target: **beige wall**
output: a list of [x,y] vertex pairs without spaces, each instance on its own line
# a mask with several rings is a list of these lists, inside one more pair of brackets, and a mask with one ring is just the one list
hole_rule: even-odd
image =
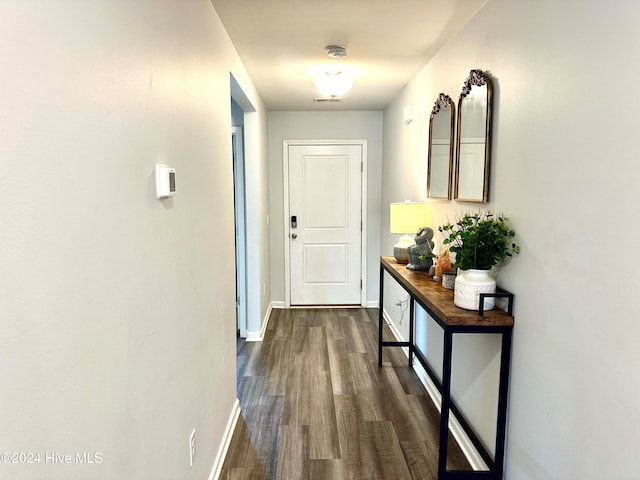
[[[0,7],[0,56],[2,60],[0,99],[0,163],[4,175],[0,195],[0,320],[0,383],[2,391],[0,451],[68,454],[101,452],[103,462],[97,465],[53,464],[23,465],[0,464],[0,479],[106,479],[205,478],[209,475],[235,398],[235,285],[229,72],[233,74],[256,108],[253,162],[266,171],[266,113],[211,5],[207,0],[114,2],[109,0],[89,0],[81,2],[1,2]],[[161,202],[154,197],[154,163],[163,161],[177,169],[177,196]],[[194,466],[189,468],[188,439],[193,428],[197,429],[198,457]]]
[[[634,301],[640,229],[636,223],[640,174],[636,126],[630,119],[637,118],[640,112],[633,85],[639,74],[640,39],[637,29],[640,6],[630,1],[609,5],[599,1],[525,2],[493,0],[423,69],[385,111],[381,251],[389,251],[396,238],[388,233],[388,203],[406,197],[425,199],[426,147],[429,111],[440,91],[457,98],[470,68],[488,70],[495,80],[494,127],[490,203],[486,206],[511,216],[523,253],[505,269],[498,283],[516,293],[507,459],[507,479],[632,479],[638,476],[637,446],[640,442],[640,411],[636,402],[640,395],[637,306]],[[455,395],[485,438],[490,440],[491,426],[486,418],[495,384],[497,344],[489,338],[477,342],[463,337],[454,342]],[[435,226],[476,205],[437,200],[432,205]],[[427,330],[431,363],[439,366],[438,327]],[[421,111],[407,128],[401,122],[403,106],[410,103]],[[416,173],[415,182],[401,176],[399,166]],[[390,303],[399,292],[388,290]]]
[[283,140],[299,140],[346,139],[367,140],[368,161],[367,166],[367,256],[368,268],[366,273],[367,293],[366,298],[368,302],[377,304],[378,292],[378,264],[380,237],[380,196],[382,152],[382,112],[288,112],[276,111],[268,114],[269,139],[270,203],[271,294],[275,305],[284,304],[285,299],[284,242],[283,204],[284,200],[283,175]]

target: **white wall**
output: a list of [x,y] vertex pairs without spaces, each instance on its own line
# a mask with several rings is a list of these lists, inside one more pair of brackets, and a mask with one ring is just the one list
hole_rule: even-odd
[[367,267],[366,277],[367,289],[367,302],[377,305],[378,293],[378,260],[380,253],[380,196],[382,153],[382,112],[291,112],[276,111],[268,113],[269,142],[270,208],[271,287],[272,301],[284,304],[285,298],[284,244],[283,193],[283,140],[360,139],[366,139],[368,155],[367,162]]
[[[3,332],[0,336],[0,383],[2,390],[0,451],[41,453],[43,461],[36,465],[0,464],[0,479],[112,479],[207,478],[235,399],[235,337],[234,246],[229,72],[234,74],[257,108],[259,131],[265,132],[266,113],[211,4],[207,0],[114,2],[109,0],[61,1],[1,2],[0,7],[0,56],[3,60],[0,94],[0,159],[4,182],[0,194],[0,315]],[[177,169],[177,196],[158,202],[154,190],[154,163],[163,161]],[[95,465],[45,463],[45,452],[74,456],[76,452],[102,453],[102,463]],[[188,437],[194,427],[197,431],[198,457],[194,466],[189,468]],[[266,164],[266,137],[258,135],[255,148]]]
[[[511,216],[523,252],[503,272],[498,283],[516,293],[506,479],[636,479],[640,468],[637,446],[640,442],[638,399],[640,395],[637,305],[635,301],[640,231],[636,221],[640,172],[637,126],[632,120],[640,115],[634,84],[639,75],[640,39],[636,30],[640,4],[616,1],[614,6],[598,1],[530,2],[492,0],[413,80],[385,112],[384,134],[382,252],[389,252],[396,238],[388,233],[388,203],[407,196],[424,199],[429,111],[440,91],[457,98],[470,69],[479,68],[490,72],[495,81],[494,126],[490,203],[486,206]],[[466,338],[455,343],[454,376],[465,377],[454,385],[454,393],[487,439],[491,427],[480,418],[487,408],[495,382],[497,343],[486,339],[476,343]],[[432,203],[436,226],[473,205],[440,201]],[[408,128],[401,124],[402,107],[409,102],[420,108],[417,118]],[[436,328],[428,331],[431,362],[440,365]],[[397,171],[399,166],[416,174],[414,182]]]

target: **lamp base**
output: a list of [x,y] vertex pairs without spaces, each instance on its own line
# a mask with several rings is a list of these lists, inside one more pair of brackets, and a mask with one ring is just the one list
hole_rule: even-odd
[[415,244],[414,240],[411,236],[407,235],[403,235],[400,239],[397,244],[393,246],[394,257],[398,263],[407,264],[409,260],[407,249],[407,247]]

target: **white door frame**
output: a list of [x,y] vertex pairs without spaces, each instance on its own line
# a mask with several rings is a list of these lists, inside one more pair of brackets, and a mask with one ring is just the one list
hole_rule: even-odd
[[248,329],[247,324],[248,313],[247,308],[247,264],[246,259],[247,255],[246,242],[246,201],[245,178],[245,165],[243,143],[243,128],[239,126],[232,126],[233,157],[234,185],[234,208],[236,239],[236,304],[237,326],[238,331],[241,338],[246,338]]
[[367,230],[367,140],[358,139],[354,140],[284,140],[283,143],[284,211],[284,238],[285,280],[285,308],[291,308],[290,279],[290,262],[289,239],[290,234],[289,209],[289,146],[318,146],[335,145],[339,146],[348,145],[357,145],[362,147],[361,192],[361,219],[362,223],[361,236],[361,247],[362,251],[361,262],[361,281],[362,283],[360,303],[362,307],[366,307],[366,293],[367,289],[366,282],[367,250],[366,234]]

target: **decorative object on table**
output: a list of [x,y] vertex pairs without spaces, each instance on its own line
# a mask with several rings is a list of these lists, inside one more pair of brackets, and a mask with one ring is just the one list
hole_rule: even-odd
[[438,255],[436,262],[434,275],[433,279],[436,281],[441,282],[443,273],[451,270],[450,254],[448,249],[446,249]]
[[434,234],[433,228],[428,227],[422,227],[415,236],[415,245],[407,247],[409,262],[407,266],[408,269],[416,271],[428,271],[433,264],[433,259],[435,255],[433,253],[434,242],[432,241]]
[[[509,224],[509,219],[502,214],[496,215],[489,211],[482,211],[474,213],[465,213],[458,217],[455,224],[448,223],[437,228],[446,237],[442,244],[448,245],[451,252],[455,253],[455,265],[462,271],[456,278],[455,284],[454,305],[469,310],[479,310],[479,293],[495,293],[496,285],[495,280],[489,276],[489,272],[493,266],[502,266],[507,259],[519,253],[520,247],[511,241],[516,234]],[[494,298],[485,298],[484,310],[490,310],[494,308],[495,302]]]
[[452,271],[443,272],[442,277],[442,284],[443,288],[451,290],[454,290],[455,285],[455,281],[457,274],[458,273],[454,270],[450,270]]
[[390,203],[390,233],[403,235],[394,247],[394,256],[397,262],[402,263],[408,263],[408,258],[407,247],[415,244],[414,239],[409,235],[418,231],[427,222],[426,214],[427,216],[426,204],[421,202],[411,202],[409,199],[404,202]]

